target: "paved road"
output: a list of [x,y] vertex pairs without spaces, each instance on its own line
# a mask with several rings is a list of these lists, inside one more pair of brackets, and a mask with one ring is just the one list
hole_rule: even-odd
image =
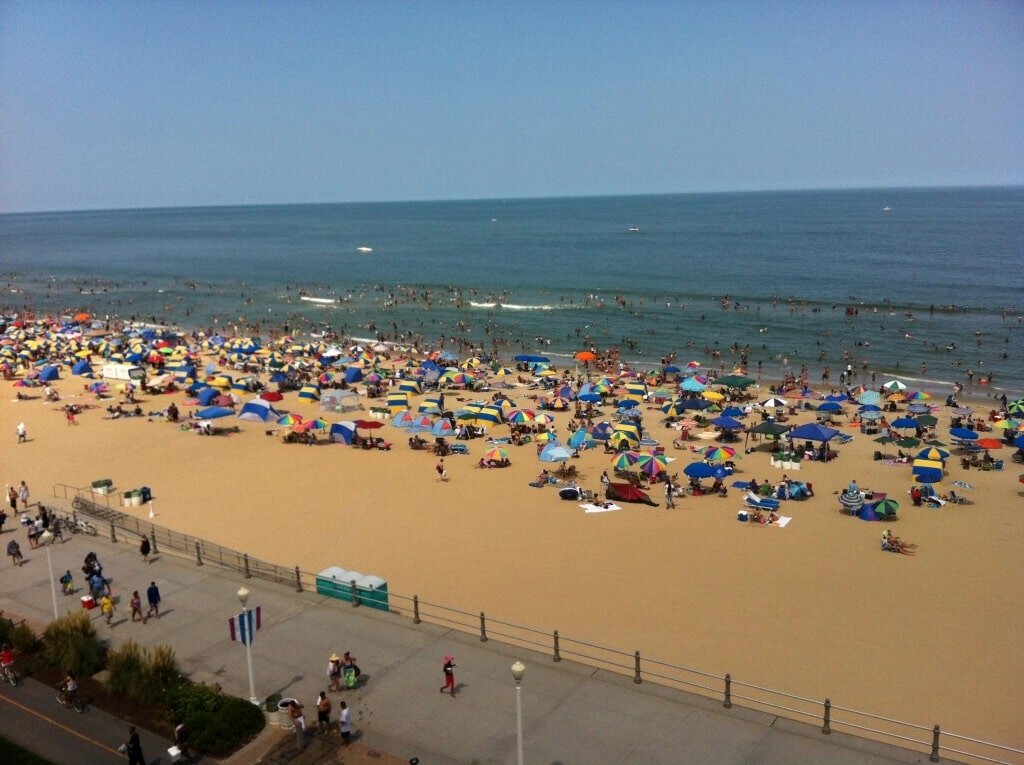
[[[928,762],[928,756],[836,733],[823,737],[818,728],[735,707],[725,711],[719,703],[590,667],[502,645],[429,624],[414,625],[409,619],[258,581],[164,554],[148,565],[141,560],[134,544],[77,536],[52,549],[54,572],[79,571],[85,552],[95,550],[121,599],[113,630],[98,625],[101,634],[119,642],[131,637],[144,645],[171,644],[184,670],[195,680],[220,683],[228,693],[249,697],[244,648],[229,640],[228,619],[239,609],[235,592],[244,584],[252,592],[250,606],[262,606],[263,626],[253,646],[256,694],[261,699],[274,692],[296,696],[312,711],[318,691],[326,688],[326,658],[332,651],[351,650],[358,658],[365,682],[347,695],[360,743],[407,759],[417,755],[423,765],[505,765],[516,760],[515,696],[509,667],[517,658],[527,664],[523,695],[525,761],[555,765],[581,763],[714,763],[718,765],[830,763],[837,765],[877,765]],[[0,568],[0,607],[42,625],[52,617],[46,558],[42,551],[26,550],[25,566]],[[73,759],[76,764],[108,761],[100,745],[117,746],[124,733],[108,726],[97,713],[62,720],[95,744],[82,740],[77,748],[99,759]],[[164,599],[163,616],[146,624],[130,623],[126,603],[132,589],[143,591],[152,579],[159,583]],[[448,652],[456,655],[458,690],[455,699],[439,693],[442,657]],[[79,608],[78,598],[61,598],[60,609]],[[146,755],[163,752],[159,746],[147,743]],[[23,687],[2,696],[37,692]],[[4,708],[3,715],[32,714]]]

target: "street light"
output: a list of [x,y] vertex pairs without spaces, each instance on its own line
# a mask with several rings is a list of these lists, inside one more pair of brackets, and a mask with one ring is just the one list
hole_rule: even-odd
[[251,647],[253,636],[251,613],[247,608],[247,604],[250,594],[249,590],[243,586],[237,592],[237,596],[243,608],[242,612],[239,616],[239,620],[243,627],[245,637],[244,642],[246,650],[246,655],[248,671],[250,702],[258,707],[259,702],[256,696],[255,689]]
[[521,694],[522,680],[525,673],[526,667],[521,661],[517,660],[511,667],[515,683],[516,691],[517,731],[517,765],[523,765],[524,760],[523,755],[522,707],[521,698]]
[[54,618],[59,618],[56,591],[52,564],[52,560],[50,547],[54,539],[54,534],[46,529],[38,538],[39,543],[45,547],[47,559]]

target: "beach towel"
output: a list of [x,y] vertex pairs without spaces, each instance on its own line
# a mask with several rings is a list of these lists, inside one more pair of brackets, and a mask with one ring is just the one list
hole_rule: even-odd
[[732,488],[740,489],[745,490],[750,488],[750,482],[746,481],[734,481],[731,485]]
[[778,520],[773,524],[769,524],[770,526],[782,528],[786,527],[792,519],[792,517],[782,516],[778,516]]
[[953,481],[953,485],[963,489],[972,490],[973,486],[967,482],[961,480]]
[[601,513],[619,510],[623,508],[610,502],[608,508],[590,503],[586,503],[579,506],[584,509],[586,513]]

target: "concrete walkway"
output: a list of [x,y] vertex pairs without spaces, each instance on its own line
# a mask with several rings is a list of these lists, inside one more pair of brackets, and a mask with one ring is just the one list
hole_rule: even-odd
[[[578,763],[713,763],[720,765],[819,763],[862,765],[928,762],[928,756],[838,733],[826,737],[815,727],[736,707],[725,711],[720,703],[590,667],[507,646],[425,623],[416,626],[410,619],[262,582],[164,554],[147,566],[131,543],[113,543],[102,537],[75,536],[52,548],[54,574],[70,569],[81,586],[80,566],[87,551],[96,551],[120,601],[112,630],[93,612],[99,634],[116,642],[133,638],[144,645],[171,644],[183,669],[195,680],[220,684],[228,693],[249,697],[244,647],[229,640],[228,619],[239,611],[236,591],[243,585],[251,591],[250,606],[262,606],[263,626],[252,648],[256,690],[260,700],[275,692],[298,698],[305,705],[308,721],[314,724],[317,692],[327,689],[326,658],[333,652],[352,651],[363,671],[361,687],[331,698],[348,701],[359,744],[407,760],[415,755],[423,765],[466,763],[503,765],[516,762],[515,692],[509,667],[518,658],[528,665],[522,691],[525,762],[555,765]],[[0,607],[41,626],[53,617],[45,551],[27,549],[23,530],[12,524],[27,556],[24,567],[0,567]],[[161,619],[131,624],[127,602],[133,589],[142,592],[155,580],[164,596]],[[441,662],[447,652],[456,656],[457,693],[454,698],[437,692],[442,683]],[[60,611],[81,608],[78,597],[57,595]],[[12,536],[10,531],[0,536],[1,544]],[[84,726],[92,715],[81,715]]]

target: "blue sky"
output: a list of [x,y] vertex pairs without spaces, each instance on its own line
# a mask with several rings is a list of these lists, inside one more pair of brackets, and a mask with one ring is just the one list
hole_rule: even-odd
[[771,189],[1024,183],[1024,5],[1018,2],[429,2],[0,2],[0,208],[2,212],[159,206],[584,195]]

